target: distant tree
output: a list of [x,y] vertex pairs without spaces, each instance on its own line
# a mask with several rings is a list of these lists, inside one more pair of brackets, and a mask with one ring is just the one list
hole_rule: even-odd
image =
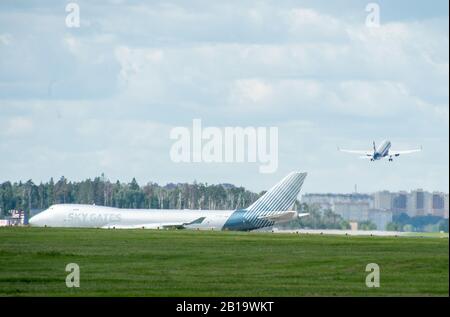
[[48,207],[53,204],[55,203],[54,188],[54,181],[52,177],[49,182],[46,186],[46,202],[44,206],[44,208]]
[[419,216],[411,217],[404,213],[393,216],[393,223],[395,223],[398,230],[411,231],[419,231],[417,232],[426,231],[435,231],[439,230],[440,223],[443,221],[443,218],[441,217],[429,215],[423,216]]
[[131,190],[139,190],[140,188],[135,178],[133,176],[133,178],[130,184],[129,185]]
[[412,232],[415,231],[413,226],[411,224],[407,224],[403,226],[402,231],[408,232]]
[[439,231],[447,232],[448,234],[449,230],[449,219],[446,219],[442,220],[439,224]]
[[389,223],[388,223],[386,228],[388,228],[385,230],[390,231],[400,231],[402,230],[402,226],[399,224],[395,222],[391,222]]
[[1,184],[0,189],[0,201],[1,205],[0,207],[2,211],[3,216],[5,216],[9,214],[9,210],[14,209],[16,204],[16,199],[14,195],[13,188],[12,184],[8,181]]
[[377,228],[375,224],[368,220],[369,221],[363,221],[358,223],[358,228],[361,230],[376,230]]

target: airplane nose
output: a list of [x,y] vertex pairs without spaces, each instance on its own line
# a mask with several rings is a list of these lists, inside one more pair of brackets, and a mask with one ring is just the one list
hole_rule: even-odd
[[34,216],[32,217],[28,220],[29,225],[36,225],[36,216]]
[[42,216],[38,214],[39,215],[36,215],[30,218],[28,222],[30,224],[28,225],[35,226],[39,226],[40,218],[41,220]]

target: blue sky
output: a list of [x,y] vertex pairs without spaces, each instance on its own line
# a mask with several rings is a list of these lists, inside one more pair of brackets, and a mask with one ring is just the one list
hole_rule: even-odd
[[[160,183],[193,181],[213,183],[226,182],[245,186],[253,190],[264,190],[293,169],[310,173],[304,184],[304,192],[351,192],[357,183],[359,191],[423,189],[449,191],[449,40],[448,1],[380,1],[380,28],[365,27],[367,1],[145,1],[73,1],[80,6],[81,28],[69,28],[65,25],[67,1],[1,1],[0,6],[0,163],[0,181],[32,179],[36,182],[64,176],[75,181],[104,173],[111,180],[130,181],[133,176],[142,184],[151,181]],[[170,146],[169,131],[176,126],[191,126],[193,118],[201,118],[203,126],[277,126],[279,130],[279,168],[274,174],[260,174],[256,163],[215,164],[195,163],[173,163],[169,156]],[[393,162],[368,162],[336,151],[336,146],[370,149],[372,140],[379,141],[388,138],[398,150],[423,145],[423,153],[402,157]]]

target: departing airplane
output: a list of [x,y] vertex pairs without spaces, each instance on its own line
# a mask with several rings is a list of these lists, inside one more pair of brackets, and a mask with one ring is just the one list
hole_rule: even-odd
[[61,204],[53,205],[46,210],[36,215],[29,220],[30,226],[51,227],[81,227],[129,229],[137,228],[158,229],[174,228],[181,229],[190,229],[229,230],[248,231],[271,226],[277,223],[287,222],[309,214],[290,210],[296,200],[307,173],[292,172],[283,179],[247,208],[232,210],[200,210],[124,209],[92,205],[70,204]]
[[366,151],[362,150],[351,150],[341,149],[338,147],[338,151],[344,152],[362,155],[360,158],[370,159],[372,161],[378,160],[389,157],[389,161],[393,161],[393,157],[397,157],[401,155],[408,154],[421,151],[422,147],[416,149],[396,151],[391,150],[391,142],[387,140],[384,140],[379,147],[376,147],[375,141],[373,141],[373,150]]

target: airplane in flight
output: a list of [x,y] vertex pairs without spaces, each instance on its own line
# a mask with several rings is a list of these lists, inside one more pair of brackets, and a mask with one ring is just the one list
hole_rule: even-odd
[[369,159],[372,161],[379,160],[387,157],[389,161],[393,161],[393,158],[398,156],[412,153],[422,151],[422,147],[414,149],[408,150],[403,150],[397,151],[391,150],[391,142],[388,140],[384,140],[377,148],[374,140],[373,143],[373,149],[368,151],[360,150],[354,150],[340,149],[338,146],[338,150],[342,152],[357,154],[361,155],[360,158]]
[[80,227],[126,229],[142,228],[147,229],[167,229],[171,228],[184,229],[225,230],[248,231],[271,226],[277,223],[287,222],[308,215],[308,213],[300,213],[291,209],[297,198],[307,174],[302,172],[292,172],[284,178],[248,207],[243,209],[229,210],[206,210],[144,209],[125,209],[93,205],[73,204],[60,204],[52,205],[46,210],[32,217],[29,221],[30,226],[49,227]]

